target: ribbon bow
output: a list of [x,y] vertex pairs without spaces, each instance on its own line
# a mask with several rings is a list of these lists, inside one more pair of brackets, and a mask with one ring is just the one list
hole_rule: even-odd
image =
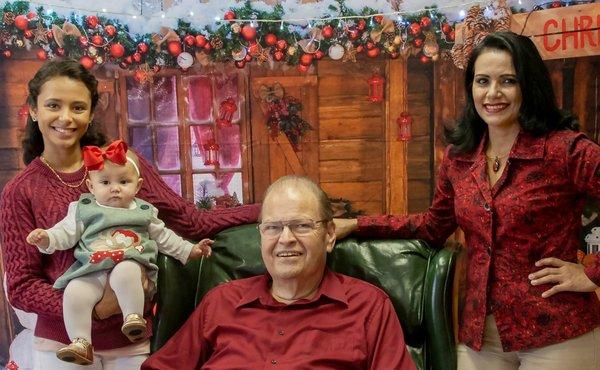
[[284,94],[284,90],[281,84],[276,81],[272,86],[262,85],[259,88],[257,92],[257,97],[263,101],[269,103],[283,98]]
[[96,146],[84,146],[82,150],[84,164],[88,171],[101,170],[104,168],[104,160],[106,159],[118,165],[125,165],[127,161],[126,151],[127,153],[127,144],[121,140],[117,140],[113,142],[104,150]]
[[393,33],[395,32],[395,28],[394,21],[388,18],[384,18],[382,22],[382,24],[380,28],[374,29],[370,32],[370,38],[376,43],[380,41],[383,33]]
[[79,37],[82,36],[81,31],[72,23],[65,21],[62,28],[57,25],[52,25],[52,32],[53,38],[59,47],[64,47],[64,37],[67,36]]

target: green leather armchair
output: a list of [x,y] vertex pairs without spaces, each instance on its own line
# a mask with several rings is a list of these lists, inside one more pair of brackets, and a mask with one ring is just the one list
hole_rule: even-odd
[[[418,240],[360,240],[348,238],[338,242],[328,258],[328,266],[335,271],[367,281],[383,289],[390,296],[403,328],[406,342],[417,367],[422,370],[456,370],[455,344],[452,323],[452,296],[453,276],[456,253],[450,249],[435,249]],[[193,261],[184,266],[170,257],[159,255],[158,300],[152,347],[153,352],[161,347],[182,325],[206,293],[219,284],[232,280],[261,274],[265,272],[260,253],[260,238],[256,225],[246,225],[227,229],[216,235],[212,258]]]

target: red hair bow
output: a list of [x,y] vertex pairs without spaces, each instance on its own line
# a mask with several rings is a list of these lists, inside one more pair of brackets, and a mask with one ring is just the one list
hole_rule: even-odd
[[104,150],[96,146],[84,146],[82,150],[84,164],[88,171],[98,170],[102,170],[104,166],[104,160],[107,159],[116,164],[121,165],[125,165],[127,161],[127,157],[126,154],[128,149],[126,143],[120,139],[113,142]]

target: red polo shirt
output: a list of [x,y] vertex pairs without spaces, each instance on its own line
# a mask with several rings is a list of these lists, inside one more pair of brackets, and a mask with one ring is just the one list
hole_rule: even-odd
[[180,330],[157,352],[142,365],[141,370],[160,369],[269,369],[388,369],[411,370],[416,369],[406,348],[400,324],[388,296],[382,291],[366,282],[326,270],[317,295],[312,300],[303,300],[287,305],[275,301],[269,293],[270,277],[266,275],[233,281],[215,288],[206,295],[199,306]]

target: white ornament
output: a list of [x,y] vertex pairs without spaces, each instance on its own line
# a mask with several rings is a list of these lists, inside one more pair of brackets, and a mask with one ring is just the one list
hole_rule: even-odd
[[343,46],[339,44],[334,44],[329,47],[328,52],[329,57],[334,60],[338,60],[342,58],[344,56],[345,50]]
[[247,50],[245,47],[241,47],[240,49],[233,51],[232,52],[232,57],[235,61],[239,61],[244,60],[247,54]]
[[186,52],[183,52],[178,55],[177,59],[177,63],[182,69],[186,69],[192,66],[194,62],[193,57],[190,53]]

